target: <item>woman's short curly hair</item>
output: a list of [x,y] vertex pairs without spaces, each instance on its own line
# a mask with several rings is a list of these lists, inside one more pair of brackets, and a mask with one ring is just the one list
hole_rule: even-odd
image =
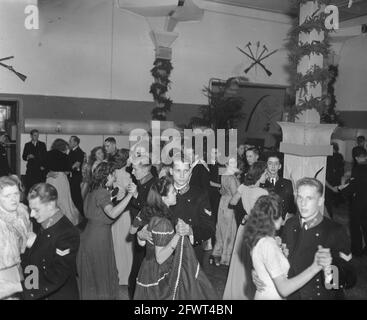
[[276,231],[274,221],[279,219],[282,215],[282,209],[279,196],[273,193],[272,194],[260,196],[256,202],[253,208],[245,225],[244,230],[244,240],[252,250],[260,239],[266,236],[274,236]]
[[120,149],[118,149],[115,158],[114,163],[115,169],[120,169],[126,166],[129,158],[130,152],[128,149],[122,148]]
[[259,180],[266,169],[267,168],[267,164],[265,162],[261,161],[257,161],[251,166],[248,172],[244,177],[243,180],[243,184],[248,186],[250,185],[254,185]]
[[90,185],[90,191],[96,190],[100,187],[105,188],[108,178],[109,174],[113,173],[115,169],[115,167],[113,163],[105,162],[101,162],[96,168],[92,176],[92,179]]
[[55,139],[51,146],[51,150],[57,150],[61,152],[65,152],[68,148],[69,145],[68,144],[65,140],[58,138],[59,139]]

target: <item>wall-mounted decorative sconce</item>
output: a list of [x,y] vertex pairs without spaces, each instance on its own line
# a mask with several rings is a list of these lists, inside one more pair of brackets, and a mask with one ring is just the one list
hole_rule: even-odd
[[57,122],[55,131],[58,133],[61,133],[62,129],[61,124],[60,122]]

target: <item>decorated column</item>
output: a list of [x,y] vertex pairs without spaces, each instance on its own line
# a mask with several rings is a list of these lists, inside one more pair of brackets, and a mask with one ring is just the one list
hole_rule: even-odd
[[145,17],[151,28],[150,35],[155,47],[155,58],[154,65],[151,71],[154,81],[150,88],[150,92],[156,105],[152,112],[152,116],[153,120],[158,120],[165,121],[167,112],[169,112],[173,101],[168,97],[168,91],[170,87],[170,74],[173,68],[171,63],[172,53],[171,46],[178,36],[178,33],[174,32],[175,27],[180,22],[195,21],[199,21],[203,18],[204,10],[195,5],[194,0],[167,0],[163,1],[143,0],[118,0],[119,8],[132,12],[141,16]]
[[316,177],[325,185],[326,157],[332,154],[332,147],[330,143],[330,137],[336,126],[335,124],[320,124],[320,116],[324,111],[323,83],[327,82],[329,72],[323,65],[324,56],[328,54],[329,47],[326,39],[327,33],[325,25],[325,14],[322,7],[326,0],[312,1],[298,0],[300,7],[299,25],[294,28],[291,34],[296,40],[291,51],[291,61],[297,65],[297,72],[293,80],[296,93],[296,104],[293,109],[296,114],[295,122],[279,122],[283,132],[283,140],[280,146],[280,151],[284,153],[284,177],[296,181],[303,177]]

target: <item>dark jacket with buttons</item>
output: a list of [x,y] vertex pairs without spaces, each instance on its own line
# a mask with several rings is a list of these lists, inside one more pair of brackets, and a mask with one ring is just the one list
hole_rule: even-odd
[[138,194],[137,198],[132,197],[130,201],[131,211],[132,221],[146,204],[147,204],[147,200],[148,194],[152,185],[157,181],[157,178],[156,178],[152,175],[150,179],[144,183],[142,185],[139,181],[137,184],[137,190]]
[[[32,247],[26,251],[22,259],[22,267],[25,272],[25,282],[22,283],[24,299],[29,300],[41,299],[60,300],[75,300],[79,299],[78,289],[77,284],[76,257],[80,241],[79,232],[71,223],[65,215],[60,220],[50,227],[45,230],[41,229]],[[34,276],[34,273],[27,274],[26,266],[37,266],[39,279],[38,284],[38,289],[32,288],[27,288],[27,276]]]
[[[38,141],[37,142],[36,146],[30,141],[25,144],[23,152],[22,157],[24,161],[27,161],[27,170],[26,174],[39,174],[41,165],[42,166],[44,166],[44,163],[47,151],[46,145],[44,142]],[[31,159],[27,159],[27,157],[31,154],[35,157]]]
[[196,186],[190,186],[190,189],[185,193],[177,195],[177,200],[176,205],[171,207],[173,214],[176,219],[180,218],[181,219],[192,227],[194,239],[194,245],[198,245],[214,236],[215,232],[215,222],[214,217],[212,214],[208,195],[209,194]]
[[339,290],[335,289],[326,289],[324,282],[324,273],[321,271],[305,285],[288,297],[288,299],[319,300],[343,299],[344,295],[343,288],[353,286],[355,281],[355,273],[350,263],[341,257],[340,255],[351,258],[350,246],[350,242],[346,232],[343,226],[325,217],[319,224],[306,230],[301,228],[299,216],[297,215],[287,220],[282,232],[282,242],[286,244],[289,251],[288,259],[290,264],[290,269],[288,275],[288,279],[296,276],[302,272],[312,264],[314,260],[314,256],[320,245],[325,248],[330,248],[332,257],[332,265],[337,266],[339,274]]
[[288,212],[294,214],[298,211],[297,210],[294,198],[294,192],[292,184],[293,183],[289,180],[284,178],[280,178],[276,181],[275,186],[268,180],[265,181],[265,183],[259,186],[265,189],[269,192],[273,192],[278,195],[281,199],[282,203],[282,214],[283,220]]
[[81,163],[79,169],[72,169],[72,174],[71,179],[78,181],[81,183],[82,177],[82,171],[81,169],[83,165],[84,159],[84,153],[80,147],[78,146],[75,150],[71,150],[68,155],[68,159],[70,167],[71,168],[77,162]]
[[11,172],[8,161],[6,149],[0,144],[0,177],[9,175]]

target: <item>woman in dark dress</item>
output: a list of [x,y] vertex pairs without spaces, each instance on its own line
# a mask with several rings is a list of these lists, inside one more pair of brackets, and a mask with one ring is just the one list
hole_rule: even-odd
[[111,195],[107,188],[111,188],[115,180],[114,173],[115,167],[113,163],[102,162],[97,166],[92,179],[90,187],[90,191],[87,195],[84,205],[84,211],[88,221],[85,229],[81,235],[81,241],[77,259],[78,273],[78,281],[81,300],[116,300],[118,296],[119,282],[115,259],[112,235],[111,226],[115,219],[124,211],[136,189],[131,186],[128,195],[114,207],[111,199]]
[[201,269],[196,257],[188,236],[190,233],[189,227],[180,220],[175,221],[169,207],[176,204],[176,192],[173,186],[173,179],[169,176],[165,176],[153,184],[148,194],[147,205],[134,220],[132,232],[136,231],[139,226],[145,226],[138,234],[139,244],[144,245],[140,232],[151,232],[151,237],[146,243],[146,255],[142,264],[137,279],[134,300],[169,300],[208,299],[216,299],[217,297],[214,290],[206,276]]

